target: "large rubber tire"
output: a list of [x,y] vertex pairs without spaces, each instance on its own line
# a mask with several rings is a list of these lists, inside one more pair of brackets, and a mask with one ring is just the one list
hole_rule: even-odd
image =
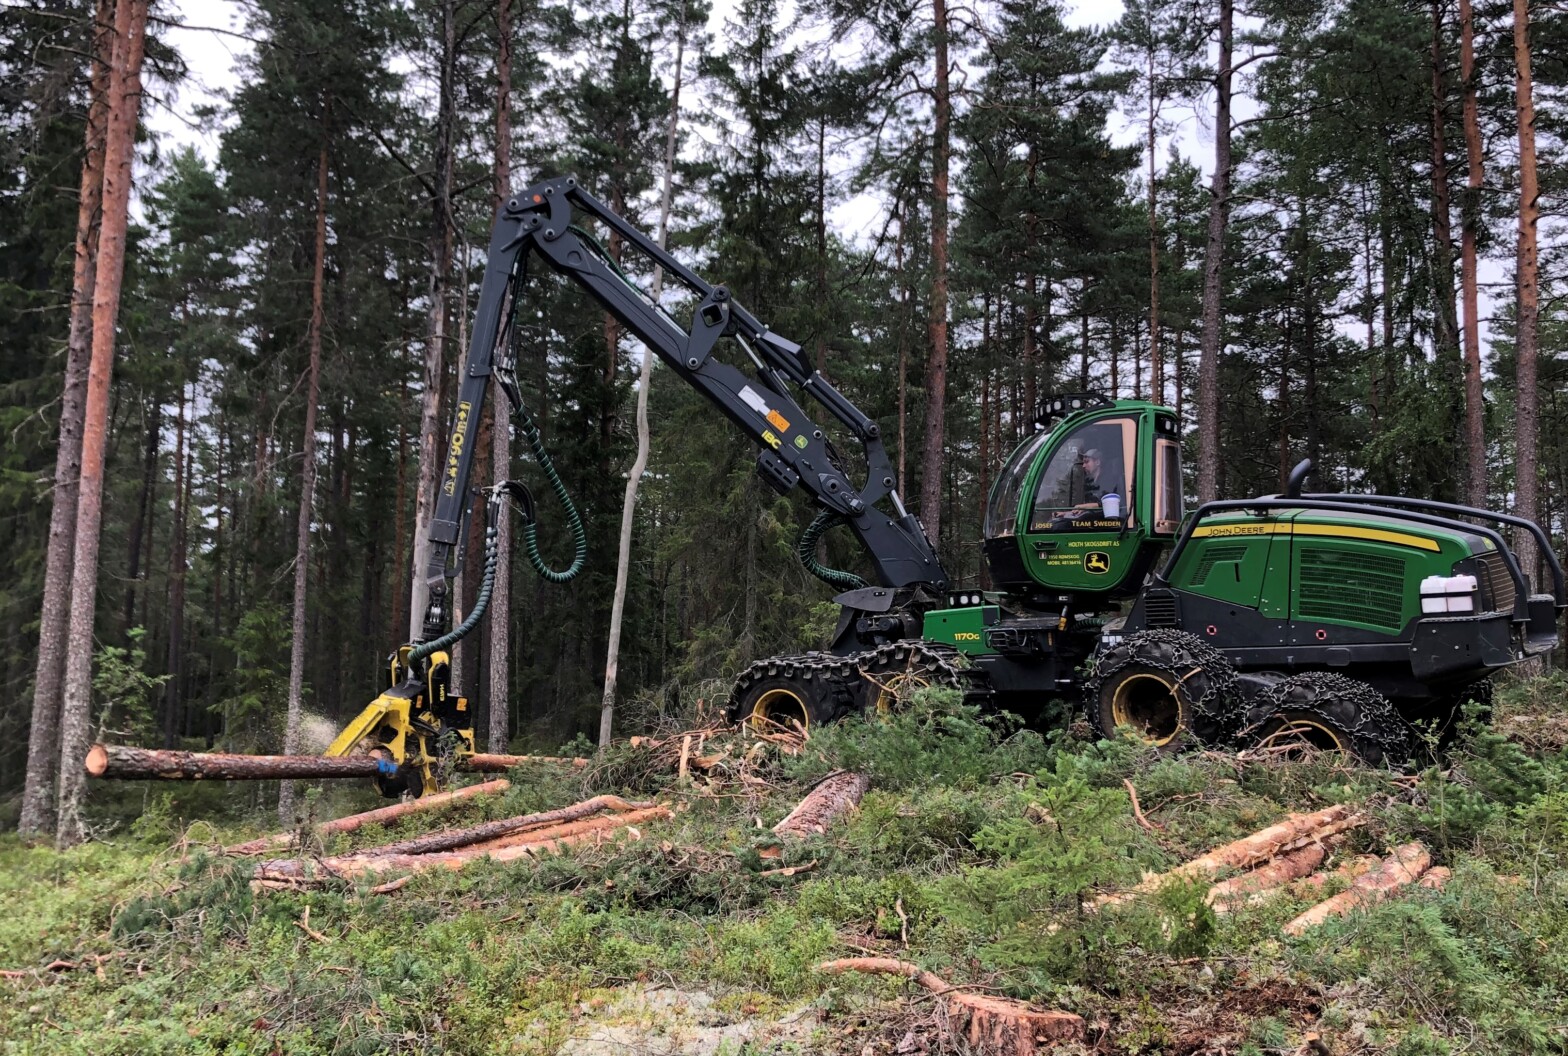
[[807,730],[836,721],[854,709],[850,682],[854,669],[840,658],[818,653],[799,656],[777,657],[755,663],[736,680],[727,709],[729,721],[748,723],[759,729],[791,728],[796,723]]
[[1119,730],[1128,729],[1166,754],[1198,745],[1216,745],[1227,741],[1234,725],[1230,700],[1236,677],[1232,665],[1220,652],[1190,633],[1162,629],[1132,634],[1100,656],[1085,687],[1086,710],[1091,727],[1099,737],[1113,737]]
[[1267,691],[1265,699],[1249,711],[1241,739],[1253,746],[1270,746],[1298,743],[1304,747],[1345,752],[1372,766],[1398,766],[1408,758],[1412,747],[1409,727],[1386,698],[1368,684],[1337,673],[1307,672],[1288,677]]
[[964,691],[968,685],[954,650],[917,640],[890,643],[852,656],[859,675],[857,704],[866,714],[887,716],[914,692],[927,687],[938,687]]
[[1484,678],[1458,691],[1439,698],[1418,717],[1412,717],[1409,724],[1413,728],[1418,747],[1433,745],[1438,753],[1447,751],[1459,736],[1465,711],[1473,706],[1478,722],[1489,725],[1492,719],[1494,698],[1494,684],[1490,678]]

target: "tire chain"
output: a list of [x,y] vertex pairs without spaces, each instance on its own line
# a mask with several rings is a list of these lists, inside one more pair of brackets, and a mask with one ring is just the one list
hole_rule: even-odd
[[853,708],[852,684],[858,673],[852,658],[821,652],[812,652],[804,654],[771,656],[754,662],[737,676],[726,705],[726,713],[732,723],[740,720],[740,700],[755,683],[767,678],[780,677],[806,682],[820,679],[822,684],[832,687],[832,698],[835,705],[833,719]]
[[1348,702],[1354,704],[1358,720],[1352,727],[1333,716],[1324,715],[1357,741],[1371,742],[1381,750],[1385,760],[1397,765],[1408,757],[1411,746],[1408,726],[1390,702],[1368,683],[1335,672],[1309,671],[1293,675],[1271,686],[1263,693],[1260,703],[1249,710],[1245,727],[1237,733],[1238,741],[1250,738],[1274,714],[1281,709],[1322,713],[1321,707],[1324,702]]
[[[959,690],[964,693],[966,703],[983,702],[989,698],[989,686],[982,671],[961,661],[962,654],[952,647],[940,645],[919,639],[906,639],[892,642],[850,656],[870,692],[876,691],[870,679],[875,676],[917,673],[930,684]],[[874,697],[868,697],[866,704],[870,704]]]
[[1195,684],[1194,672],[1201,672],[1203,685],[1201,693],[1189,695],[1193,710],[1206,728],[1189,731],[1202,743],[1209,745],[1227,740],[1241,725],[1243,717],[1233,705],[1236,676],[1230,661],[1220,651],[1189,632],[1163,628],[1132,633],[1095,659],[1092,671],[1084,685],[1083,698],[1091,726],[1103,737],[1111,732],[1098,729],[1098,704],[1100,689],[1106,679],[1128,664],[1135,663],[1166,671],[1190,688]]
[[917,660],[922,674],[930,683],[964,690],[967,700],[989,696],[982,671],[969,666],[960,666],[958,650],[917,639],[904,639],[846,656],[820,652],[768,657],[750,664],[735,680],[726,708],[730,721],[738,721],[740,700],[753,685],[766,678],[781,677],[806,681],[817,679],[832,687],[836,719],[859,709],[863,701],[857,699],[865,674],[907,672]]

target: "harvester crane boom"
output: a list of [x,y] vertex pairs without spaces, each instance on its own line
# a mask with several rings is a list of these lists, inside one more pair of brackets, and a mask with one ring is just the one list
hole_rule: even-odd
[[[535,253],[554,270],[577,283],[654,352],[678,376],[704,395],[759,445],[758,474],[783,495],[798,486],[809,493],[823,517],[846,523],[864,546],[879,587],[945,589],[948,578],[918,519],[902,505],[880,427],[816,371],[798,345],[775,333],[732,298],[726,286],[710,284],[568,176],[541,181],[504,202],[495,223],[430,533],[432,548],[426,574],[432,601],[423,621],[426,639],[440,634],[446,625],[445,587],[450,556],[460,544],[474,444],[490,376],[495,374],[515,407],[522,406],[513,375],[509,330],[523,301],[528,257]],[[688,330],[632,283],[580,223],[585,217],[603,223],[699,299]],[[810,396],[863,445],[867,474],[864,486],[855,486],[833,456],[826,436],[788,390],[791,383]],[[726,335],[735,338],[754,364],[754,378],[713,355],[716,344]],[[876,507],[884,498],[892,504],[891,516]]]

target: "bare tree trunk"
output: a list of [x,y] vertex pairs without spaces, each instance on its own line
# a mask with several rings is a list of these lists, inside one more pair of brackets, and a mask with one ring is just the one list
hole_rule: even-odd
[[[511,544],[511,519],[504,511],[497,526],[498,561],[492,591],[488,651],[488,748],[498,754],[507,751],[509,736]],[[500,0],[497,10],[498,47],[497,66],[496,138],[494,168],[493,206],[497,211],[510,194],[510,155],[512,144],[510,113],[511,75],[511,0]],[[496,483],[510,478],[511,468],[510,402],[498,386],[493,386],[492,477]]]
[[1202,302],[1202,324],[1197,401],[1199,424],[1199,457],[1197,484],[1199,502],[1217,499],[1220,439],[1218,362],[1222,337],[1221,316],[1223,252],[1230,200],[1231,158],[1231,121],[1233,0],[1219,0],[1219,62],[1216,81],[1215,138],[1215,160],[1207,235]]
[[44,583],[24,791],[18,830],[24,838],[53,831],[55,823],[55,766],[59,749],[60,705],[65,665],[84,412],[90,352],[93,293],[102,189],[109,69],[113,46],[113,0],[98,0],[95,14],[89,108],[87,118],[74,253],[72,301]]
[[73,553],[71,601],[60,730],[61,762],[57,841],[61,847],[74,845],[86,837],[82,812],[86,781],[80,763],[87,746],[92,707],[91,678],[109,398],[117,319],[126,252],[128,209],[133,171],[135,138],[141,95],[141,71],[149,0],[118,0],[115,17],[115,42],[108,91],[101,226],[93,292],[92,340],[83,425],[79,502]]
[[1485,507],[1487,501],[1486,448],[1481,356],[1478,320],[1477,237],[1480,210],[1480,196],[1483,180],[1482,146],[1479,127],[1474,45],[1474,24],[1471,0],[1459,0],[1459,15],[1461,26],[1461,76],[1463,83],[1463,120],[1467,159],[1467,182],[1461,215],[1462,233],[1462,255],[1461,274],[1463,309],[1465,412],[1465,445],[1467,454],[1466,503],[1476,507]]
[[[1537,232],[1539,209],[1528,7],[1528,0],[1514,0],[1514,41],[1519,147],[1520,189],[1517,277],[1516,451],[1515,515],[1535,521],[1538,515],[1537,444],[1538,428],[1537,348],[1539,307],[1538,289]],[[1535,539],[1526,531],[1517,531],[1514,546],[1521,566],[1528,577],[1534,573],[1538,557]]]
[[951,103],[949,89],[949,30],[946,0],[932,0],[935,53],[931,261],[932,273],[929,330],[930,342],[925,381],[927,404],[922,472],[921,515],[926,533],[933,546],[940,547],[948,332],[948,201]]
[[[619,649],[630,570],[630,554],[636,499],[641,477],[648,464],[650,445],[648,404],[654,354],[645,346],[641,368],[636,406],[637,452],[627,480],[619,539],[616,581],[613,595],[599,733],[599,745],[602,750],[611,743],[618,670]],[[685,40],[685,13],[684,8],[678,24],[675,72],[667,130],[658,237],[660,249],[666,246],[673,191],[673,169],[678,135]],[[663,270],[656,267],[652,287],[652,296],[656,303],[662,292]]]
[[896,269],[900,279],[900,305],[898,331],[897,400],[898,438],[898,462],[897,485],[901,496],[906,494],[907,472],[907,401],[909,309],[911,297],[908,284],[904,274],[904,250],[905,224],[904,214],[899,212],[899,229],[895,250]]
[[[323,141],[318,158],[317,198],[311,314],[307,341],[309,361],[302,449],[301,492],[296,537],[290,664],[284,754],[293,754],[298,751],[302,724],[308,578],[313,499],[316,476],[316,433],[324,315],[324,260],[326,249],[326,229],[329,151],[327,139],[328,130],[323,126]],[[292,820],[294,797],[293,781],[284,780],[280,788],[279,817],[286,824]]]
[[443,0],[441,7],[443,40],[439,82],[439,114],[437,123],[432,204],[431,259],[428,328],[421,416],[419,470],[417,483],[415,529],[409,632],[410,641],[420,641],[430,592],[427,576],[432,546],[429,537],[437,486],[437,465],[441,436],[440,408],[447,320],[447,297],[452,254],[452,230],[450,203],[455,107],[454,91],[456,36],[454,0]]

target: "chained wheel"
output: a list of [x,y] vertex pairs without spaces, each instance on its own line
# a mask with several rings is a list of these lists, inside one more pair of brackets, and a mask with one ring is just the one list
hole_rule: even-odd
[[1308,672],[1286,678],[1267,690],[1262,701],[1248,712],[1247,725],[1241,735],[1244,742],[1258,747],[1337,751],[1352,755],[1373,766],[1398,765],[1410,755],[1409,728],[1388,700],[1369,684],[1336,673]]
[[800,728],[804,730],[835,721],[851,710],[850,695],[847,683],[854,669],[841,658],[818,654],[808,654],[803,656],[771,658],[754,664],[736,680],[728,706],[728,714],[731,722],[745,722],[760,731]]
[[1172,753],[1195,744],[1216,744],[1225,741],[1231,731],[1227,706],[1235,681],[1235,671],[1224,655],[1195,636],[1184,632],[1163,629],[1132,634],[1099,657],[1085,693],[1089,721],[1097,736],[1108,737],[1127,729],[1164,752]]
[[1459,737],[1467,709],[1474,709],[1475,718],[1482,724],[1490,724],[1493,716],[1494,684],[1490,678],[1484,678],[1457,691],[1438,698],[1424,714],[1412,717],[1411,724],[1415,729],[1420,740],[1435,747],[1437,752],[1443,752],[1450,748]]
[[887,716],[920,689],[934,686],[962,690],[965,686],[964,677],[953,656],[927,643],[901,641],[888,644],[854,657],[860,678],[861,706],[870,715]]

